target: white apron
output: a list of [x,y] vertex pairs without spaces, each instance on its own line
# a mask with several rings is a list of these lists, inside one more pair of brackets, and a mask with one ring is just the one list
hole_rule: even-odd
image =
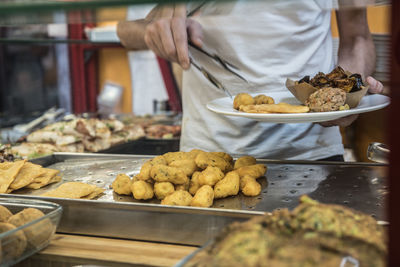
[[[293,1],[237,1],[224,4],[208,3],[202,9],[202,16],[197,18],[203,28],[205,46],[240,68],[245,77],[250,81],[248,85],[223,70],[208,58],[191,49],[191,53],[196,60],[208,69],[234,94],[245,92],[253,93],[260,92],[264,93],[287,90],[285,86],[286,78],[299,79],[306,75],[315,75],[318,71],[327,72],[333,69],[334,65],[330,27],[331,1],[323,0],[297,0]],[[278,124],[259,122],[243,118],[226,117],[207,110],[206,105],[211,100],[225,96],[223,92],[216,88],[196,69],[192,67],[183,75],[183,112],[181,150],[186,151],[197,148],[209,151],[223,151],[235,156],[247,154],[259,158],[284,159],[305,159],[314,160],[344,153],[339,127],[324,128],[317,124]]]

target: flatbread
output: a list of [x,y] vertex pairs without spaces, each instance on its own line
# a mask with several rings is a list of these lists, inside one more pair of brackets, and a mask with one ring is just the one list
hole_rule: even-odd
[[67,198],[78,199],[89,195],[97,188],[96,185],[92,185],[80,182],[68,182],[61,185],[57,188],[41,195],[42,196],[48,197]]
[[105,191],[105,189],[97,187],[96,187],[94,191],[88,195],[83,197],[80,198],[82,199],[93,199],[97,197]]
[[8,188],[18,174],[21,169],[25,163],[27,161],[23,160],[20,160],[22,161],[10,162],[0,163],[0,193],[6,193]]
[[35,178],[31,183],[26,186],[28,188],[34,189],[38,189],[49,184],[58,181],[52,181],[52,179],[61,171],[53,169],[43,168],[43,169],[45,172],[41,175]]
[[35,178],[40,176],[41,175],[45,172],[41,166],[29,162],[25,162],[25,163],[12,183],[10,184],[9,189],[16,190],[22,188],[31,183]]

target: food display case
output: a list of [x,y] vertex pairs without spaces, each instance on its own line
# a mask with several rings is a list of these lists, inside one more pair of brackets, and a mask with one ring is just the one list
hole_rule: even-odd
[[[261,182],[261,195],[253,197],[248,197],[241,194],[215,201],[210,208],[169,206],[161,205],[157,200],[143,201],[117,194],[110,188],[117,174],[124,173],[131,177],[138,175],[144,163],[156,155],[179,150],[177,137],[141,139],[100,150],[96,153],[68,153],[58,152],[31,160],[32,163],[60,171],[63,175],[60,183],[51,185],[35,190],[29,188],[19,189],[8,194],[0,194],[3,199],[11,201],[17,197],[25,201],[50,201],[63,207],[64,211],[57,231],[59,235],[103,238],[128,242],[149,242],[175,244],[179,246],[201,246],[214,238],[228,225],[234,222],[241,222],[285,208],[293,209],[297,206],[299,197],[305,194],[322,203],[338,204],[360,211],[373,217],[388,230],[389,241],[388,266],[397,266],[400,262],[400,258],[396,250],[399,244],[399,230],[400,218],[396,210],[396,204],[399,200],[400,183],[396,177],[400,174],[400,170],[395,163],[399,158],[398,124],[396,124],[400,68],[399,45],[400,32],[399,19],[396,15],[400,10],[400,4],[395,0],[391,4],[392,19],[391,28],[391,74],[390,78],[391,102],[386,132],[389,137],[390,163],[293,161],[287,160],[257,159],[257,164],[264,164],[269,168]],[[96,11],[105,8],[125,7],[131,5],[165,3],[165,1],[147,0],[104,1],[100,0],[64,1],[3,1],[0,5],[0,24],[4,28],[18,25],[55,23],[55,14],[65,13],[70,31],[82,30],[82,23],[92,24],[105,20],[124,20],[120,17],[96,17]],[[90,77],[94,62],[80,59],[75,66],[71,66],[73,79],[81,84],[73,89],[74,98],[79,99],[80,103],[74,103],[76,112],[92,112],[94,97],[97,93],[93,81]],[[119,44],[97,43],[82,38],[62,39],[48,37],[32,38],[9,38],[2,36],[0,40],[0,45],[16,43],[20,45],[43,44],[68,44],[71,54],[80,53],[90,58],[84,51],[100,45],[120,46]],[[101,196],[92,200],[41,196],[67,182],[82,182],[95,185],[104,191]],[[359,5],[367,5],[390,4],[386,1],[340,1],[349,8]],[[74,71],[86,65],[86,79]],[[125,155],[134,150],[136,155]],[[99,260],[91,262],[102,264]]]

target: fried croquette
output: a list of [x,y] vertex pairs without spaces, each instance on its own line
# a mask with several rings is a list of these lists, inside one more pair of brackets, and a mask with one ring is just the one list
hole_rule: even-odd
[[246,175],[240,178],[240,188],[242,192],[245,196],[256,196],[260,194],[261,192],[261,187],[260,183],[258,183],[254,177],[247,175]]
[[240,181],[239,175],[236,171],[232,171],[228,173],[227,173],[223,179],[217,182],[217,183],[214,188],[214,197],[217,198],[223,198],[229,196],[237,195],[239,191]]
[[199,174],[198,181],[200,185],[208,185],[213,186],[224,177],[224,173],[217,167],[215,167],[209,166]]
[[177,191],[176,191],[169,195],[164,198],[161,202],[162,205],[166,205],[183,206],[189,206],[191,202],[193,197],[192,196],[189,192],[181,190]]
[[174,185],[172,183],[168,182],[156,182],[154,185],[154,192],[157,198],[158,199],[162,200],[163,199],[167,196],[171,194],[175,191]]
[[145,200],[153,198],[154,194],[152,183],[151,185],[150,183],[140,180],[132,183],[131,188],[132,193],[134,198],[138,200]]
[[235,162],[234,166],[234,170],[238,169],[245,166],[255,165],[256,163],[256,159],[254,157],[250,156],[245,156],[238,158]]
[[195,161],[198,167],[202,169],[206,169],[208,166],[217,167],[223,172],[229,171],[231,167],[232,167],[230,163],[223,158],[215,154],[206,152],[204,153],[199,153],[196,158]]
[[132,194],[131,187],[131,183],[132,183],[131,179],[128,175],[124,174],[118,174],[116,178],[113,182],[111,186],[116,193],[122,195],[128,195]]
[[175,167],[171,167],[163,165],[155,165],[151,168],[150,175],[152,179],[153,179],[157,182],[170,182],[174,184],[183,184],[187,182],[188,178],[185,174],[183,170],[180,169]]
[[255,104],[255,102],[254,98],[250,95],[246,93],[239,93],[239,94],[235,96],[233,103],[233,107],[238,110],[240,106],[251,105]]
[[194,196],[190,204],[190,206],[203,207],[208,207],[212,206],[214,197],[214,191],[212,187],[208,185],[204,185],[200,187]]

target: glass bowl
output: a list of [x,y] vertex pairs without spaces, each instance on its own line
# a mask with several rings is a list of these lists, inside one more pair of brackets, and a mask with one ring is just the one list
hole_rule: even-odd
[[62,207],[58,204],[45,201],[20,198],[0,197],[0,205],[7,208],[14,216],[8,219],[4,219],[9,217],[9,213],[0,207],[0,266],[11,266],[23,260],[44,248],[48,245],[55,232],[61,217],[62,211]]

